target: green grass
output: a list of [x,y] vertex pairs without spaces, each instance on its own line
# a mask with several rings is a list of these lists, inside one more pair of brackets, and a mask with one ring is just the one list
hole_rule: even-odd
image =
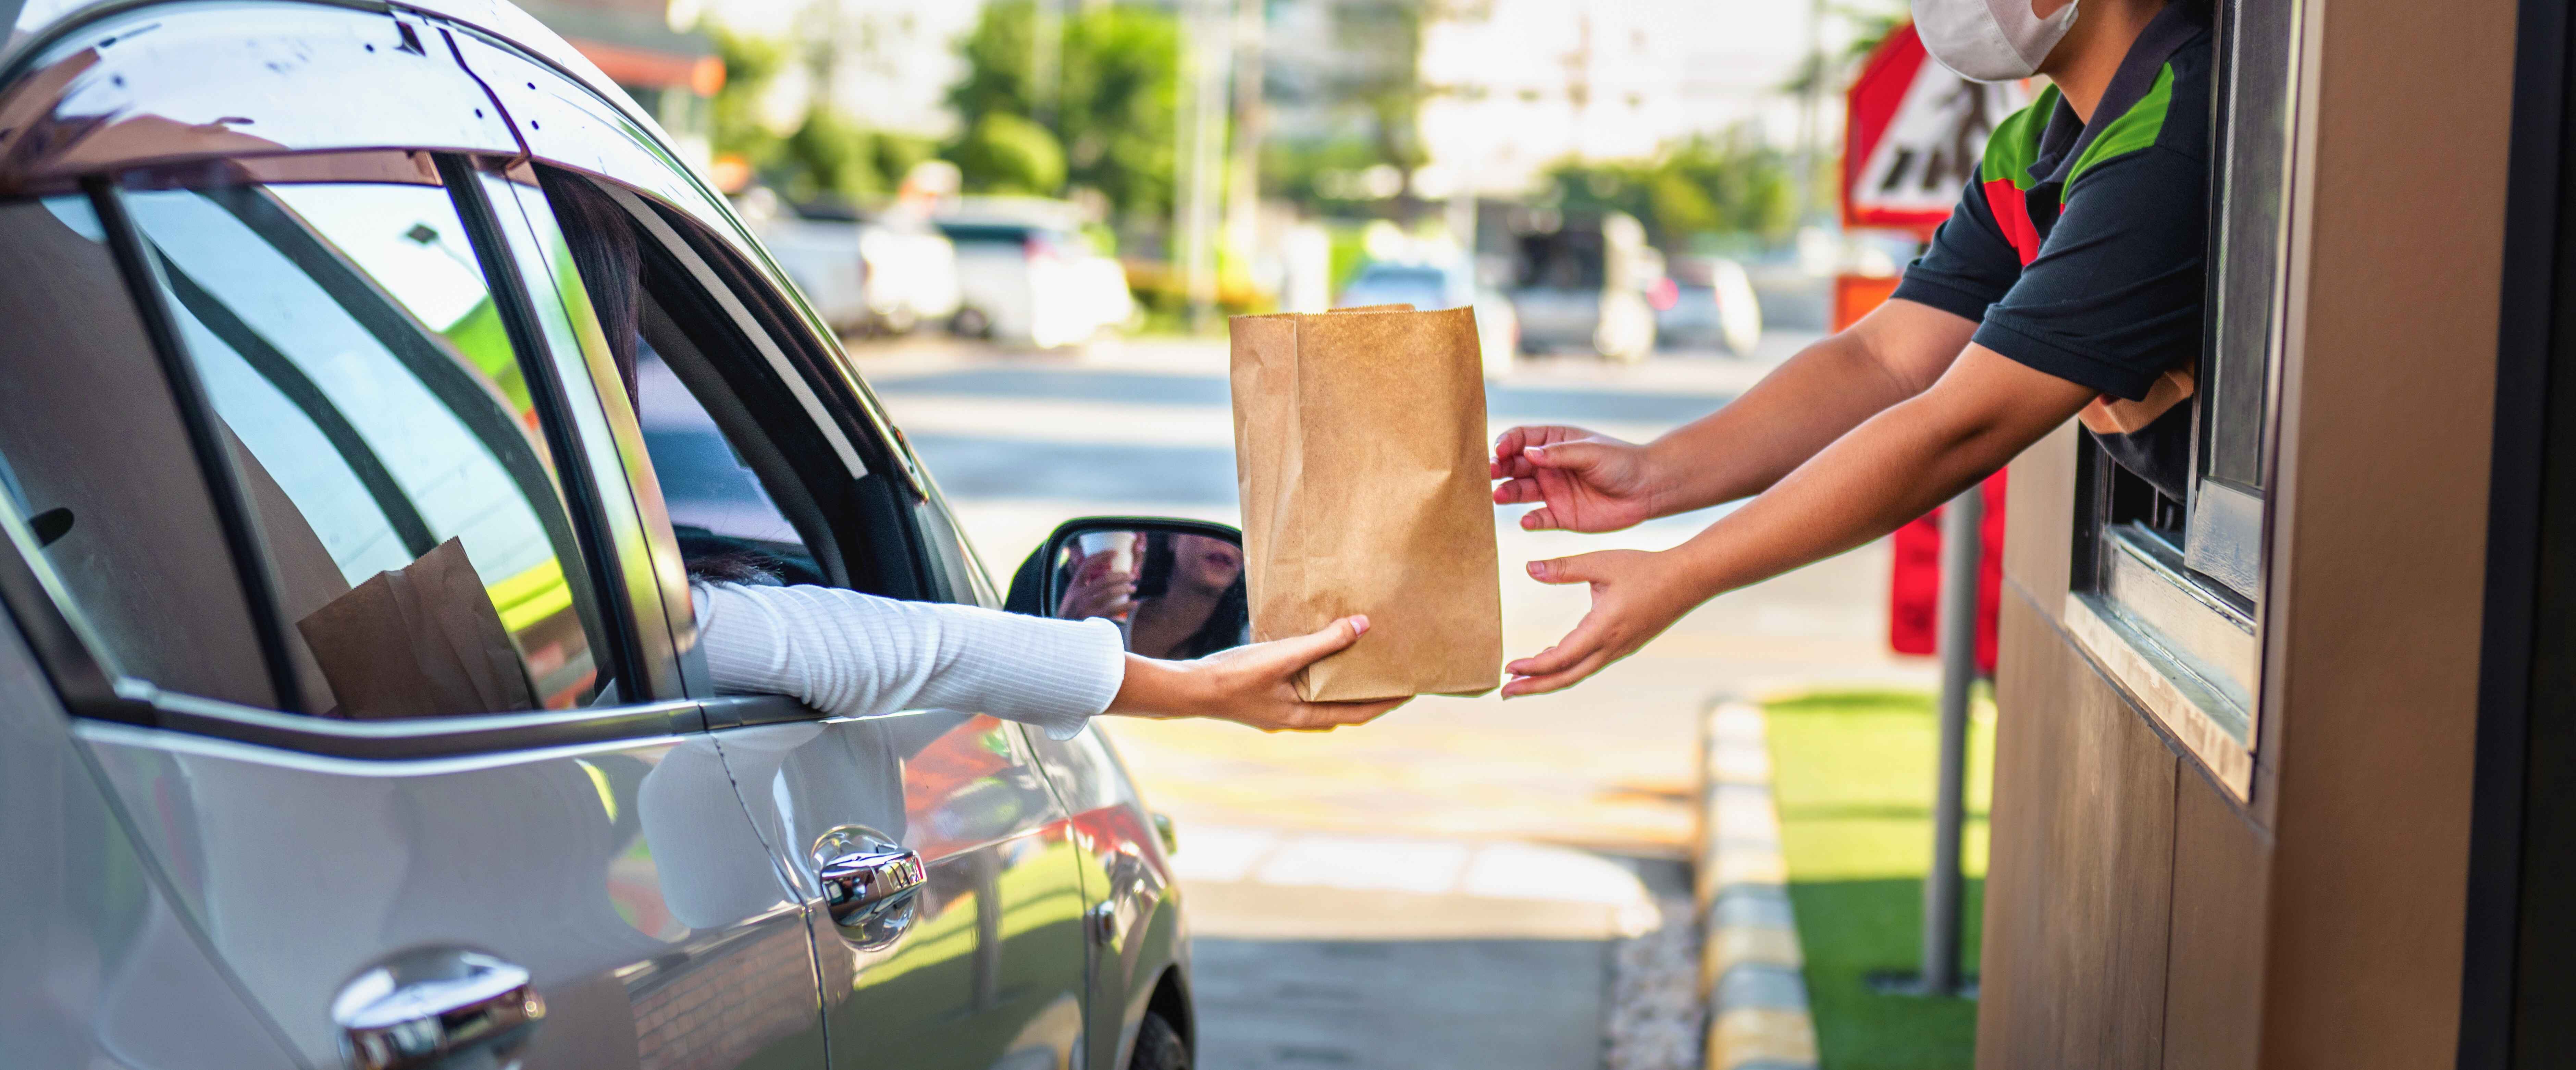
[[[1786,858],[1824,1070],[1927,1070],[1970,1067],[1973,1061],[1976,1009],[1973,1001],[1882,995],[1870,991],[1869,975],[1918,969],[1921,943],[1921,880],[1929,863],[1937,738],[1932,696],[1906,692],[1819,693],[1768,704],[1768,728]],[[1971,721],[1963,859],[1967,876],[1962,939],[1966,970],[1977,969],[1992,767],[1992,705],[1981,696]]]

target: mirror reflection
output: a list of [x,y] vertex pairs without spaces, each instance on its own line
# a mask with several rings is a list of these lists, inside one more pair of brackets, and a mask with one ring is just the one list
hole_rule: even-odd
[[1234,541],[1213,535],[1168,531],[1112,529],[1074,532],[1059,540],[1052,556],[1051,612],[1061,619],[1107,618],[1119,624],[1130,652],[1154,658],[1185,659],[1201,657],[1248,642],[1248,609],[1243,552]]

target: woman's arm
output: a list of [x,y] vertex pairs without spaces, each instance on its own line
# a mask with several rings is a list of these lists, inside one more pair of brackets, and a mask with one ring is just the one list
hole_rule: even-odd
[[1166,662],[1127,655],[1116,625],[1101,619],[1077,622],[1004,613],[978,607],[901,601],[832,588],[705,584],[694,586],[700,638],[719,692],[788,694],[825,713],[855,717],[924,707],[969,710],[1044,727],[1055,738],[1069,738],[1099,712],[1171,717],[1211,716],[1269,729],[1323,727],[1366,720],[1398,704],[1309,704],[1295,702],[1291,678],[1306,665],[1354,642],[1366,623],[1339,622],[1316,635],[1242,648],[1192,662]]

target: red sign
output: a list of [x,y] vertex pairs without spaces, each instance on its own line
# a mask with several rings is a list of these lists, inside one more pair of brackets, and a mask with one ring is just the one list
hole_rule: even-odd
[[[1942,508],[1938,508],[1898,529],[1891,537],[1893,556],[1890,593],[1889,648],[1900,654],[1929,655],[1936,654],[1943,537],[1941,522]],[[1988,478],[1981,486],[1983,503],[1976,662],[1981,675],[1991,676],[1995,669],[1998,646],[1998,616],[2008,468]]]
[[1968,181],[1975,177],[1988,135],[1997,123],[2028,103],[2029,95],[2019,83],[1985,84],[1966,81],[1929,58],[1910,22],[1898,27],[1870,54],[1848,94],[1843,174],[1843,220],[1845,227],[1906,229],[1926,236],[1950,215]]

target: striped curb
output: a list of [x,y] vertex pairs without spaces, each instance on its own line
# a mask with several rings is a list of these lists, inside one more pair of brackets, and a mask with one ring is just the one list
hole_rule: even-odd
[[1817,1044],[1802,971],[1803,962],[1788,892],[1762,707],[1742,700],[1718,699],[1708,708],[1701,725],[1701,778],[1694,863],[1696,905],[1704,924],[1700,987],[1709,1007],[1705,1070],[1816,1070]]

